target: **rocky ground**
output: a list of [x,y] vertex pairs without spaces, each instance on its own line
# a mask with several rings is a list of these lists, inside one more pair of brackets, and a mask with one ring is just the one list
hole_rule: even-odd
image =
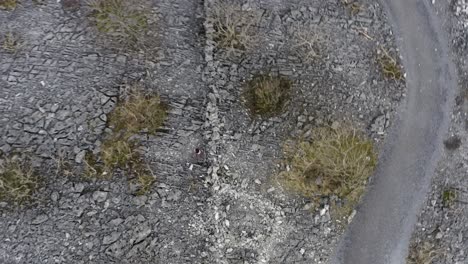
[[[467,60],[468,44],[468,2],[464,0],[458,0],[448,4],[442,1],[435,1],[434,7],[445,21],[445,26],[451,36],[453,51],[453,58],[458,67],[460,88],[452,114],[452,120],[450,130],[444,143],[445,149],[443,157],[439,162],[437,171],[432,184],[432,189],[427,199],[427,203],[420,215],[413,237],[409,263],[447,263],[463,264],[468,263],[468,202],[467,155],[468,151],[466,143],[468,125],[467,121],[468,107],[468,85],[468,65]],[[426,259],[427,262],[417,262],[416,259]]]
[[[110,49],[87,18],[85,6],[78,1],[50,1],[38,4],[23,0],[14,11],[0,10],[0,37],[11,31],[20,36],[22,45],[16,52],[0,50],[0,149],[3,154],[19,153],[30,156],[44,180],[34,205],[14,210],[9,204],[0,203],[0,263],[326,263],[343,230],[330,218],[327,199],[315,209],[311,201],[286,192],[275,180],[284,141],[326,124],[350,122],[364,130],[380,146],[395,109],[404,95],[404,82],[385,79],[379,70],[377,49],[384,48],[394,52],[392,32],[378,3],[362,0],[357,7],[338,1],[244,1],[238,5],[256,17],[254,49],[228,57],[214,44],[213,11],[217,3],[213,0],[151,1],[151,24],[157,49],[149,54]],[[123,173],[117,173],[112,180],[84,180],[79,171],[86,151],[99,152],[109,116],[121,92],[120,84],[139,80],[149,90],[159,94],[169,106],[169,118],[157,136],[141,135],[143,156],[157,177],[157,182],[146,195],[137,196]],[[284,114],[270,119],[251,118],[241,98],[246,81],[257,73],[277,72],[293,81],[293,95]],[[310,60],[296,47],[295,32],[301,28],[318,40],[317,56]],[[72,164],[72,175],[57,167],[65,163]]]

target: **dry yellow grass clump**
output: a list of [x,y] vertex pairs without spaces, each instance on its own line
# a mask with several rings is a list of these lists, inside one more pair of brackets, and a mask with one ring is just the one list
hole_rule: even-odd
[[260,17],[257,13],[249,11],[242,10],[241,6],[227,1],[221,1],[216,4],[210,9],[209,18],[212,21],[215,32],[214,33],[214,40],[217,44],[218,48],[225,50],[228,55],[238,54],[246,51],[252,48],[255,43],[256,27],[259,21]]
[[109,115],[109,126],[113,129],[113,133],[106,138],[101,147],[101,155],[97,157],[89,153],[85,157],[85,174],[87,177],[110,178],[115,169],[123,170],[131,176],[135,176],[135,183],[140,186],[138,194],[142,194],[148,191],[155,179],[154,175],[150,169],[145,163],[138,149],[140,145],[131,137],[140,132],[146,132],[150,134],[155,134],[162,125],[166,118],[167,114],[167,108],[161,101],[158,95],[145,95],[138,86],[133,86],[130,90],[125,99],[120,101],[115,108]]
[[148,29],[148,16],[144,9],[148,9],[144,5],[145,1],[127,0],[89,0],[88,5],[91,11],[90,17],[94,22],[98,31],[99,31],[113,38],[119,42],[134,48],[144,44],[144,38]]
[[407,264],[432,264],[434,260],[442,254],[442,251],[434,246],[434,245],[428,242],[421,242],[421,243],[417,245],[413,245],[410,247],[410,251],[407,260]]
[[23,45],[23,44],[19,36],[18,35],[11,32],[9,32],[4,35],[2,43],[2,48],[7,51],[13,53],[18,51]]
[[291,81],[290,81],[284,77],[278,77],[267,75],[257,75],[249,82],[245,94],[247,105],[253,115],[259,115],[263,117],[268,117],[280,113],[283,109],[285,104],[290,97]]
[[144,130],[153,135],[162,125],[167,115],[167,108],[161,101],[159,96],[155,95],[149,96],[144,94],[136,88],[129,93],[127,98],[119,103],[109,117],[109,125],[113,128],[115,133],[123,133],[127,135],[135,134]]
[[395,80],[399,80],[403,79],[403,75],[401,66],[395,58],[391,56],[389,51],[383,48],[381,48],[378,52],[378,63],[380,64],[383,75],[387,78]]
[[16,8],[17,4],[17,0],[0,0],[0,10],[14,10]]
[[7,201],[15,203],[21,203],[27,201],[38,187],[38,178],[34,173],[32,168],[26,162],[15,159],[7,159],[0,162],[0,201]]
[[286,187],[307,197],[318,199],[325,196],[335,195],[345,203],[339,208],[333,208],[340,212],[340,216],[345,216],[351,213],[353,208],[359,201],[365,189],[367,180],[375,168],[377,160],[377,156],[374,150],[372,142],[363,135],[352,128],[341,127],[334,129],[328,127],[316,129],[311,140],[302,140],[295,144],[289,145],[286,150],[287,164],[287,169],[279,174]]
[[317,60],[324,52],[324,44],[325,40],[322,36],[317,29],[311,26],[300,25],[296,25],[293,29],[291,36],[292,46],[293,51],[300,60],[304,63],[311,63]]

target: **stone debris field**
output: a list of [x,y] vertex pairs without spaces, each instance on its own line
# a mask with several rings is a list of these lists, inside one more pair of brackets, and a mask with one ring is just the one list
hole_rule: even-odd
[[[177,0],[0,0],[0,263],[10,264],[63,263],[223,263],[328,263],[368,183],[397,109],[405,97],[405,77],[392,29],[380,4],[369,0]],[[413,262],[418,263],[468,263],[466,205],[468,194],[465,165],[466,97],[466,93],[459,99],[450,138],[446,142],[447,152],[435,178],[434,188],[414,233],[413,246],[420,249],[429,238],[431,249],[450,247],[448,255],[436,255],[437,262]],[[467,1],[458,0],[452,12],[462,36],[468,20]],[[468,47],[460,41],[459,52]]]

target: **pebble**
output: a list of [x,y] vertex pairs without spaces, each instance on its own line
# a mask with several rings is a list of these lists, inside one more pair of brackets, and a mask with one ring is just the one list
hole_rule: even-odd
[[31,222],[33,225],[38,225],[43,223],[45,222],[50,218],[47,215],[43,214],[38,216]]
[[97,202],[104,202],[107,198],[108,193],[107,192],[99,191],[95,191],[92,196],[94,198],[92,199],[96,201]]
[[87,153],[83,150],[81,151],[76,155],[75,160],[76,163],[81,164],[86,154]]
[[109,222],[110,225],[119,226],[121,223],[122,225],[123,219],[121,218],[116,218],[112,220]]
[[105,245],[108,245],[113,243],[117,241],[121,235],[121,233],[119,232],[112,232],[111,234],[106,236],[103,238],[103,242],[101,242]]
[[152,230],[149,226],[143,226],[142,228],[141,226],[141,231],[136,233],[132,238],[130,241],[131,244],[135,244],[134,245],[139,243],[145,239],[151,234]]

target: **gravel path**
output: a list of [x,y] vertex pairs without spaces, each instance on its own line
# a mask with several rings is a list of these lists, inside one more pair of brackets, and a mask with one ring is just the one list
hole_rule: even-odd
[[468,79],[468,59],[466,55],[468,51],[468,1],[464,0],[452,1],[454,2],[436,1],[432,7],[444,23],[445,31],[450,33],[450,38],[452,42],[453,59],[458,69],[459,89],[452,112],[449,132],[444,142],[445,148],[443,157],[439,160],[435,176],[432,181],[432,188],[426,200],[425,206],[419,216],[410,246],[410,254],[412,259],[417,259],[418,255],[433,251],[433,263],[444,264],[464,264],[468,263],[468,212],[468,178],[466,174],[468,166],[468,161],[467,157],[468,149],[467,141],[468,135],[467,117],[468,113],[468,99],[467,95]]
[[385,147],[374,181],[344,239],[334,263],[403,263],[417,215],[424,201],[439,153],[443,135],[447,130],[450,110],[456,86],[456,78],[455,69],[448,57],[447,39],[441,31],[439,23],[426,1],[415,1],[395,0],[384,3],[392,22],[400,37],[398,40],[407,74],[407,86],[408,92],[406,104],[400,109],[399,120],[390,135]]

